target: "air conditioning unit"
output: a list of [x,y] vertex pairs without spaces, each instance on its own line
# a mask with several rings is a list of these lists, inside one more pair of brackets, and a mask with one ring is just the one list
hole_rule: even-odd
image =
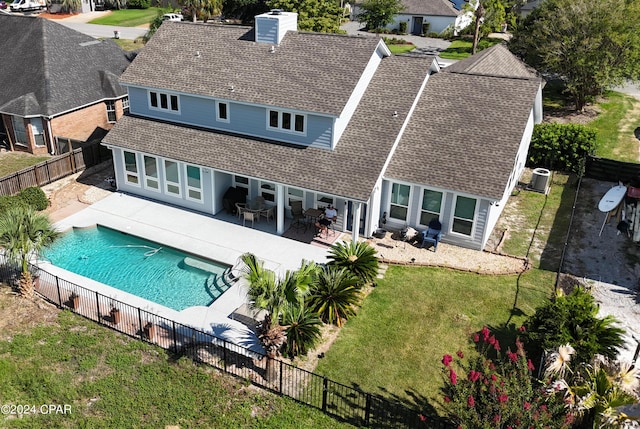
[[549,189],[550,172],[548,169],[540,168],[535,168],[533,172],[531,180],[527,189],[538,192],[546,194]]

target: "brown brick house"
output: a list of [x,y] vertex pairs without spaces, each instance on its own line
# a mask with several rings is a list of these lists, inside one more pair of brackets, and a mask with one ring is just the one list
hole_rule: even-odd
[[58,151],[55,145],[55,136],[86,140],[97,128],[110,129],[128,107],[127,91],[117,82],[119,77],[129,64],[132,58],[111,40],[98,40],[48,20],[35,17],[10,15],[0,15],[0,74],[3,78],[3,83],[0,87],[0,140],[4,140],[9,149],[37,154],[54,154]]

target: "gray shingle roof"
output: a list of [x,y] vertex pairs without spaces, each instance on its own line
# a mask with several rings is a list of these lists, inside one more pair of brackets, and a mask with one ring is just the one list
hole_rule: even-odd
[[428,185],[434,187],[500,200],[506,187],[515,159],[540,83],[538,79],[523,80],[461,73],[438,73],[431,76],[424,92],[385,174],[386,178]]
[[51,116],[107,98],[113,98],[125,95],[126,91],[117,83],[117,78],[128,65],[130,61],[125,53],[111,40],[99,41],[49,20],[35,17],[0,14],[0,74],[5,80],[0,91],[0,112],[22,116]]
[[521,61],[510,52],[504,44],[497,44],[478,53],[455,63],[442,70],[448,73],[457,73],[514,78],[529,79],[535,79],[539,77],[536,72]]
[[450,0],[402,0],[402,4],[405,9],[401,12],[402,14],[417,15],[444,16],[458,16],[460,13],[452,4]]
[[[165,22],[120,79],[123,83],[160,88],[250,103],[263,104],[335,115],[339,115],[362,74],[378,43],[378,39],[340,35],[288,32],[272,54],[269,44],[253,42],[253,30],[246,27],[195,24],[187,22]],[[232,84],[235,91],[229,91]]]
[[[394,56],[383,59],[342,137],[335,150],[299,147],[176,125],[135,117],[127,116],[120,119],[104,140],[106,144],[154,154],[226,171],[313,190],[327,192],[361,201],[368,200],[392,147],[420,86],[433,59],[410,57]],[[396,119],[392,116],[394,111],[398,112]]]

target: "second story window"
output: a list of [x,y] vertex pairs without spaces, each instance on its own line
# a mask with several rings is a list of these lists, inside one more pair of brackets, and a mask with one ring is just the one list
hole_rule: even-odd
[[149,100],[150,108],[156,110],[163,110],[175,113],[179,113],[179,102],[178,95],[165,93],[154,91],[149,91]]
[[128,96],[122,99],[122,104],[124,113],[128,113],[129,112],[130,104]]
[[227,103],[223,102],[216,102],[216,118],[218,121],[225,122],[229,122],[229,108]]
[[277,130],[303,134],[305,133],[306,125],[306,119],[305,115],[290,112],[275,110],[268,110],[268,128]]
[[111,100],[107,100],[108,101],[105,101],[106,105],[106,109],[108,121],[109,122],[111,123],[116,122],[116,114],[115,101]]

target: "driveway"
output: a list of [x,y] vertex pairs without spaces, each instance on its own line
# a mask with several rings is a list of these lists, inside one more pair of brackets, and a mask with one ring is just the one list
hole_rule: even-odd
[[95,38],[113,38],[116,30],[120,32],[120,38],[125,39],[134,40],[145,35],[148,28],[136,27],[124,27],[101,25],[91,24],[87,23],[92,20],[110,13],[109,11],[98,11],[96,12],[81,13],[70,17],[62,19],[56,19],[55,21],[67,27]]
[[421,53],[427,55],[432,55],[437,56],[442,51],[449,47],[451,42],[447,40],[435,38],[423,37],[412,35],[375,34],[364,31],[365,23],[362,23],[354,21],[349,21],[341,26],[341,29],[345,30],[349,35],[357,35],[365,37],[379,37],[398,38],[403,39],[414,44],[417,48],[411,53]]

